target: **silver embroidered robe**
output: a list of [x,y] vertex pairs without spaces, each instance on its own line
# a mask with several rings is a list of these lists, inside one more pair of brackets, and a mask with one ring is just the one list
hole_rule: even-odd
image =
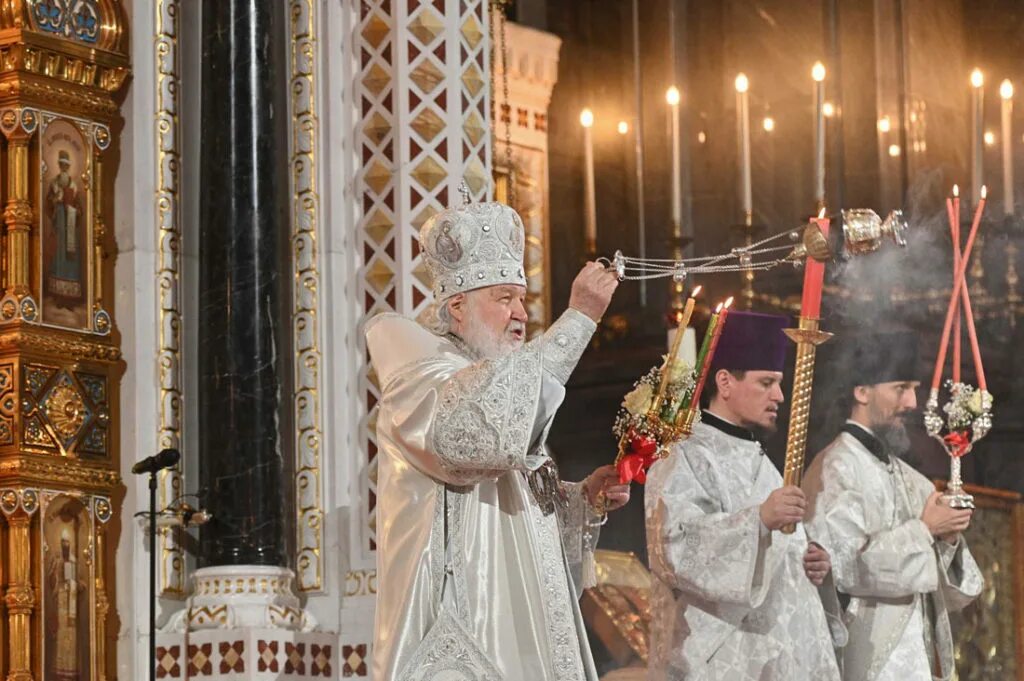
[[597,535],[579,484],[559,483],[569,502],[545,515],[526,477],[548,460],[543,444],[550,422],[565,393],[564,385],[596,327],[585,315],[570,309],[543,335],[503,358],[476,361],[456,338],[437,336],[413,321],[391,313],[376,317],[367,324],[367,343],[382,393],[376,430],[378,451],[377,516],[378,592],[373,655],[374,676],[378,681],[443,679],[447,681],[592,681],[597,680],[579,607],[580,569],[591,558]]
[[851,434],[842,432],[813,462],[803,478],[809,504],[807,518],[809,530],[830,552],[837,589],[851,597],[844,618],[849,631],[849,641],[843,652],[843,677],[849,681],[927,681],[950,678],[953,668],[953,648],[948,613],[964,607],[982,591],[982,576],[962,537],[955,546],[934,538],[920,517],[926,500],[935,488],[930,481],[898,457],[885,464]]
[[734,437],[704,423],[697,424],[691,437],[673,448],[670,455],[651,466],[645,492],[648,552],[652,573],[652,616],[648,679],[652,681],[710,680],[731,681],[826,681],[840,678],[832,638],[842,644],[844,633],[838,619],[829,621],[823,599],[837,619],[839,605],[829,579],[820,590],[807,579],[802,561],[809,542],[800,526],[792,536],[766,530],[760,519],[760,504],[784,482],[757,442]]

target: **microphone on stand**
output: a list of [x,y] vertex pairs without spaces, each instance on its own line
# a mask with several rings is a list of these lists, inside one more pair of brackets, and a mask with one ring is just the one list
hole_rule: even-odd
[[151,456],[139,461],[132,467],[131,472],[134,474],[154,473],[160,470],[171,467],[178,463],[181,457],[179,450],[172,448],[165,448],[155,455]]
[[149,502],[149,546],[150,550],[149,561],[149,603],[150,607],[149,618],[149,681],[155,681],[156,676],[156,532],[158,521],[158,514],[156,509],[157,487],[157,472],[176,465],[181,457],[179,450],[174,448],[165,448],[156,454],[137,462],[131,469],[132,474],[148,474]]

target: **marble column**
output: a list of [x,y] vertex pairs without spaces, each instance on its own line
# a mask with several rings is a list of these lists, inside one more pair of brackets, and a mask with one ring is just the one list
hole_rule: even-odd
[[282,397],[287,396],[288,317],[287,240],[287,70],[285,14],[276,3],[253,3],[249,0],[221,0],[203,5],[201,33],[202,45],[200,192],[198,363],[199,460],[200,486],[209,492],[205,503],[214,520],[202,530],[202,565],[285,565],[288,532],[285,470],[281,432],[287,413]]

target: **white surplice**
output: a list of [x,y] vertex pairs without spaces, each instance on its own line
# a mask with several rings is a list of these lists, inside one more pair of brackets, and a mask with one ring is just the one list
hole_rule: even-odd
[[412,320],[393,314],[380,315],[367,323],[367,344],[382,393],[376,431],[378,452],[377,507],[378,590],[373,665],[377,681],[485,681],[595,681],[596,676],[578,603],[582,565],[591,560],[598,533],[579,484],[552,482],[547,489],[561,490],[560,503],[549,504],[553,495],[532,491],[530,482],[549,459],[543,446],[549,425],[565,393],[564,385],[595,329],[593,321],[571,308],[542,336],[503,358],[478,361],[456,336],[437,336]]
[[849,630],[849,641],[843,652],[843,677],[848,681],[927,681],[950,678],[953,671],[953,645],[948,613],[966,606],[982,591],[983,577],[961,536],[955,545],[934,538],[920,517],[927,497],[936,489],[930,481],[899,458],[886,456],[872,434],[852,422],[812,463],[803,479],[809,503],[807,518],[809,530],[830,552],[837,589],[851,597],[844,619]]
[[[809,542],[801,526],[792,535],[768,531],[760,520],[760,505],[772,491],[783,485],[782,477],[754,439],[733,435],[703,422],[696,425],[691,437],[673,448],[669,456],[650,467],[645,493],[648,550],[652,573],[652,616],[648,679],[652,681],[710,680],[731,681],[826,681],[840,678],[833,643],[842,644],[845,634],[838,619],[838,604],[830,579],[820,590],[807,579],[802,562]],[[830,621],[823,600],[835,617]]]

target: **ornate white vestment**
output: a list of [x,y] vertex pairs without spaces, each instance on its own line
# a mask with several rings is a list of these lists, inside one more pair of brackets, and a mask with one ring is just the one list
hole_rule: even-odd
[[[838,603],[830,580],[820,590],[807,579],[802,562],[809,541],[800,526],[792,536],[766,530],[760,519],[760,504],[784,481],[757,441],[728,434],[703,422],[697,424],[691,437],[673,448],[672,454],[651,466],[645,492],[648,549],[652,573],[652,616],[648,679],[652,681],[710,680],[733,681],[826,681],[840,678],[832,638],[842,644],[845,634],[838,620]],[[830,622],[822,599],[836,616]]]
[[530,485],[541,486],[537,472],[548,460],[543,444],[552,419],[565,394],[564,386],[596,327],[592,320],[571,308],[542,336],[507,356],[478,362],[455,336],[437,336],[415,322],[395,314],[378,315],[367,324],[367,345],[383,393],[377,418],[378,460],[378,592],[373,660],[377,680],[597,681],[578,603],[582,565],[591,560],[598,533],[579,484],[547,482],[560,499],[551,506]]
[[844,679],[851,681],[927,681],[950,678],[953,670],[953,645],[948,614],[965,606],[981,592],[984,580],[962,536],[955,545],[934,538],[920,517],[926,500],[936,487],[904,461],[881,454],[876,456],[855,435],[844,431],[813,461],[803,480],[809,503],[807,518],[809,530],[830,552],[837,589],[851,597],[844,618],[849,631],[849,641],[842,654]]

